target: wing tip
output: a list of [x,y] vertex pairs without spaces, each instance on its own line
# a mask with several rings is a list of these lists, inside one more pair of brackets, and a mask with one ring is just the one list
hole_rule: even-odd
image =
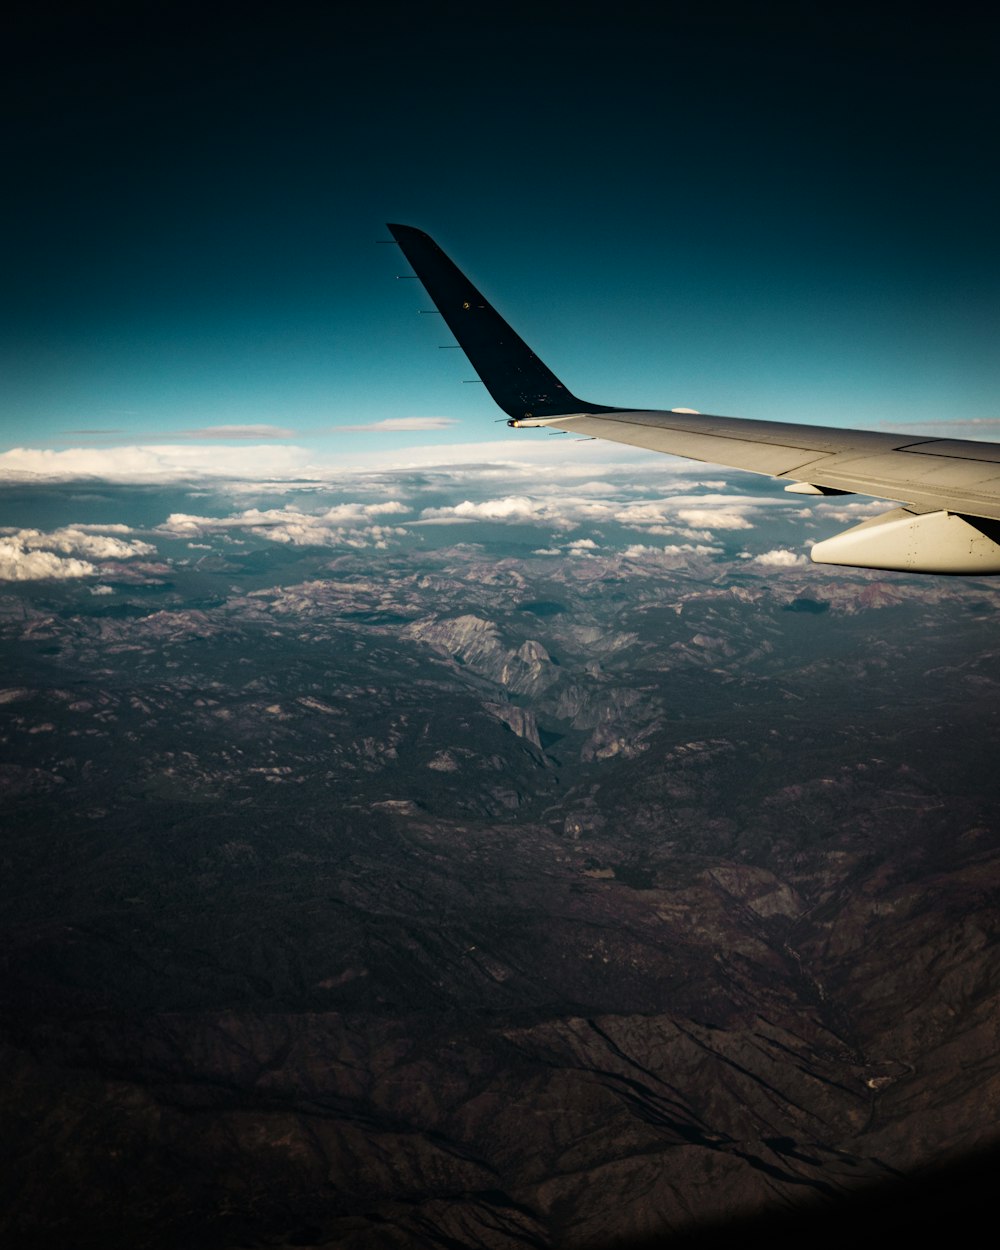
[[430,238],[425,232],[415,227],[399,223],[388,222],[386,224],[388,229],[395,235],[400,234]]

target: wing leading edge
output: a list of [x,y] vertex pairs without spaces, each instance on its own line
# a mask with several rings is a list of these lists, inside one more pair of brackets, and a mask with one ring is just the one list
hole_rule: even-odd
[[540,360],[428,235],[411,227],[390,224],[389,229],[478,374],[514,428],[544,426],[779,478],[809,494],[854,493],[903,502],[905,506],[815,545],[812,554],[817,562],[934,573],[1000,573],[1000,444],[666,411],[639,410],[591,404],[576,398]]

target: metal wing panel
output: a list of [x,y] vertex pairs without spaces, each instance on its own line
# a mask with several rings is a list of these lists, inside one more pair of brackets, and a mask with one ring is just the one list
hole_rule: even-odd
[[946,481],[934,474],[925,475],[915,471],[906,460],[907,452],[901,451],[892,455],[871,459],[860,457],[833,457],[810,467],[804,479],[816,485],[917,505],[923,509],[944,510],[968,516],[1000,520],[1000,472],[985,480],[977,473],[963,481],[958,462],[952,462],[955,471]]
[[[606,439],[692,459],[722,464],[774,476],[790,472],[802,464],[817,460],[817,450],[791,446],[756,442],[752,440],[664,425],[649,421],[609,420],[595,416],[583,415],[566,419],[556,419],[545,423],[580,435]],[[641,414],[646,417],[658,414]]]
[[968,440],[932,439],[911,446],[906,449],[912,453],[936,457],[943,457],[949,459],[968,460],[991,464],[1000,464],[1000,444]]
[[838,459],[883,454],[914,441],[906,436],[694,414],[679,416],[671,412],[640,411],[597,416],[589,413],[546,420],[544,424],[585,436],[601,438],[670,454],[773,476],[791,476],[799,480],[815,480],[802,470]]
[[995,444],[920,438],[910,435],[850,430],[668,412],[637,412],[600,415],[583,414],[545,422],[576,434],[610,440],[665,453],[777,477],[786,477],[826,487],[975,516],[1000,520],[1000,448]]

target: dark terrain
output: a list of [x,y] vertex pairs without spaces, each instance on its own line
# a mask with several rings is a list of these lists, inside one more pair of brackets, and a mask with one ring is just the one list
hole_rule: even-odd
[[998,590],[990,583],[747,566],[695,557],[498,558],[475,546],[422,554],[308,555],[299,584],[276,586],[222,560],[157,587],[121,586],[113,603],[39,585],[4,595],[2,974],[3,1113],[0,1230],[11,1245],[175,1247],[601,1247],[745,1212],[805,1207],[996,1144],[1000,1073],[1000,827]]

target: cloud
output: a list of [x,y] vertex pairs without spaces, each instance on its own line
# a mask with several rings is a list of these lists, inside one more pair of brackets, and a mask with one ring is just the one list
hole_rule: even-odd
[[103,584],[99,584],[90,588],[90,594],[96,596],[103,596],[115,594],[114,588],[111,586]]
[[776,548],[753,557],[753,562],[760,565],[771,567],[781,567],[786,568],[806,565],[808,561],[804,556],[787,549]]
[[540,524],[557,531],[609,523],[663,536],[678,536],[697,541],[710,539],[714,530],[747,530],[754,527],[750,517],[762,506],[775,502],[765,497],[718,494],[691,495],[687,494],[640,500],[615,500],[613,486],[605,484],[605,499],[581,495],[564,487],[562,494],[555,494],[550,487],[538,495],[513,495],[478,501],[464,500],[460,504],[426,508],[421,512],[422,524],[443,524],[457,520],[481,520],[507,524]]
[[295,436],[295,430],[266,424],[234,424],[230,425],[210,426],[178,432],[179,436],[199,440],[219,440],[288,439]]
[[[284,440],[293,439],[297,432],[293,429],[266,423],[234,423],[163,431],[145,435],[157,444],[178,441],[209,441],[214,442],[237,441]],[[62,431],[64,437],[106,438],[125,433],[122,428],[100,428],[94,427]]]
[[262,528],[284,526],[292,519],[317,526],[368,523],[373,517],[406,514],[410,509],[397,500],[372,504],[349,502],[335,505],[321,511],[307,513],[291,503],[282,508],[263,510],[253,508],[223,517],[212,517],[174,513],[158,529],[178,534],[201,533],[230,528]]
[[306,512],[291,504],[279,509],[247,509],[221,518],[179,513],[172,514],[158,528],[160,532],[175,537],[200,537],[236,529],[266,540],[293,546],[368,547],[385,548],[392,539],[406,535],[406,528],[383,525],[381,518],[406,514],[410,510],[397,500],[373,504],[343,503],[317,512]]
[[404,417],[400,418],[389,418],[366,424],[354,424],[331,427],[331,432],[377,432],[396,433],[446,429],[459,424],[458,419],[445,417]]
[[705,529],[695,529],[688,527],[679,528],[675,526],[667,526],[655,524],[643,528],[644,536],[680,536],[695,542],[712,540],[714,536],[711,530]]
[[38,550],[28,551],[15,538],[0,538],[0,581],[20,581],[50,579],[69,579],[94,575],[98,571],[92,563],[81,559],[61,557],[51,552]]
[[747,517],[746,512],[735,508],[707,508],[701,507],[678,510],[677,517],[689,525],[714,530],[732,531],[753,529],[753,524]]
[[156,555],[156,547],[138,539],[126,540],[116,536],[133,532],[128,526],[119,524],[105,525],[69,525],[50,532],[33,529],[3,528],[0,534],[0,581],[14,581],[79,578],[97,574],[101,571],[92,561],[120,561],[139,556]]
[[531,523],[557,519],[556,505],[537,501],[527,496],[507,496],[507,497],[476,502],[465,500],[458,504],[441,507],[424,508],[420,516],[427,522],[470,520],[491,521],[505,523]]
[[834,503],[826,503],[818,504],[812,511],[815,516],[844,523],[858,523],[870,516],[891,510],[894,504],[886,500],[869,500],[864,502]]
[[153,484],[236,478],[265,481],[271,478],[316,476],[309,454],[302,448],[280,445],[219,448],[204,446],[166,444],[94,448],[48,449],[14,448],[0,454],[0,481],[25,483],[95,481],[141,484]]
[[[90,534],[130,534],[135,532],[132,526],[122,523],[75,523],[67,530]],[[106,500],[107,496],[92,496],[92,498],[102,501]],[[84,496],[74,496],[73,499],[88,498]],[[54,531],[54,533],[62,533],[67,531]]]
[[678,553],[700,555],[704,556],[722,554],[725,549],[713,545],[684,543],[657,547],[641,544],[632,544],[624,550],[623,555],[631,559],[642,559],[650,557],[659,557],[672,556]]
[[620,472],[656,474],[661,482],[667,473],[676,478],[703,470],[704,466],[667,459],[655,453],[590,441],[581,443],[526,436],[442,445],[396,446],[345,453],[342,440],[335,454],[284,443],[209,446],[198,440],[103,447],[49,448],[14,447],[0,453],[0,481],[28,483],[77,481],[146,484],[187,482],[226,483],[267,482],[300,484],[325,483],[373,473],[427,472],[449,475],[453,481],[515,478],[549,483],[565,480],[587,480]]
[[92,525],[72,525],[49,532],[32,529],[6,529],[1,532],[9,536],[12,541],[27,551],[45,550],[64,553],[76,553],[98,559],[111,560],[121,560],[140,555],[156,555],[156,548],[148,543],[138,540],[127,541],[110,535],[107,531],[118,534],[131,532],[127,526],[121,525],[100,526]]

